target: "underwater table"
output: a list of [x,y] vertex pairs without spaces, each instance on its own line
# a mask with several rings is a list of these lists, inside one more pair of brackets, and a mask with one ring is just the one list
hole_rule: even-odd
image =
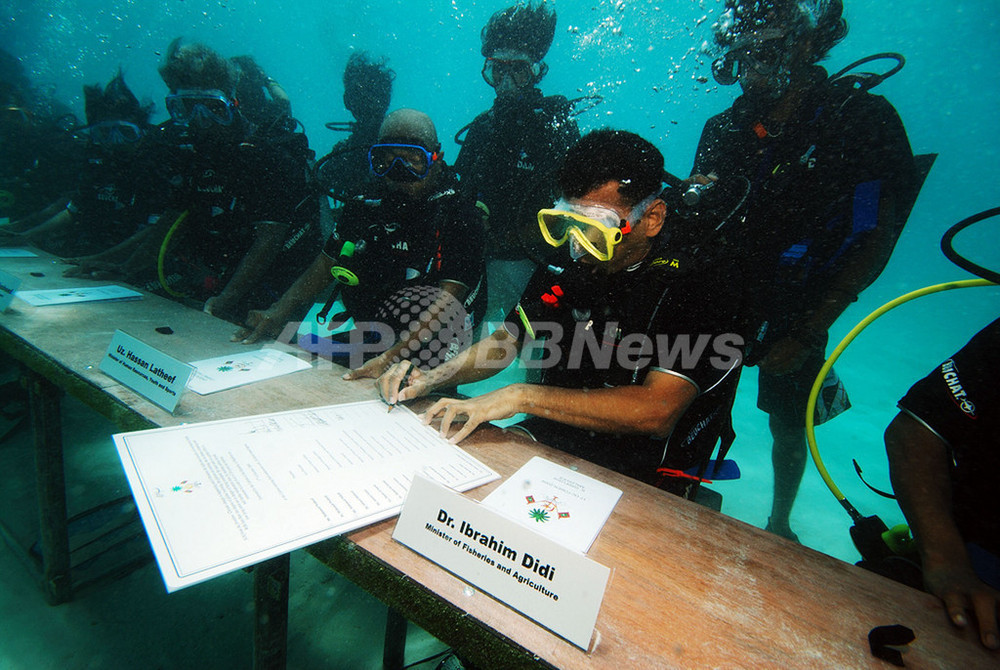
[[[917,637],[902,654],[907,668],[986,668],[1000,665],[1000,655],[986,651],[972,632],[953,629],[935,598],[603,468],[494,427],[480,428],[460,446],[506,478],[534,456],[540,456],[622,489],[623,495],[586,556],[612,570],[588,654],[391,539],[395,518],[309,547],[307,551],[452,647],[478,668],[554,667],[561,668],[882,668],[890,665],[872,656],[867,635],[876,627],[898,624],[911,628]],[[503,480],[472,490],[464,495],[480,501]]]
[[[60,402],[61,394],[68,393],[111,420],[122,432],[333,404],[378,397],[370,384],[342,382],[342,370],[322,360],[311,369],[204,396],[186,391],[172,414],[101,372],[98,367],[117,328],[182,362],[247,352],[254,348],[229,341],[236,326],[201,311],[145,292],[142,299],[42,306],[36,307],[16,298],[0,316],[0,349],[22,365],[29,392],[29,414],[33,430],[40,533],[40,560],[36,561],[45,598],[53,605],[72,599],[73,589],[71,564],[83,562],[71,555],[68,527]],[[0,257],[0,270],[21,280],[19,290],[40,290],[113,284],[113,281],[92,281],[62,277],[63,271],[70,266],[39,251],[35,257]],[[19,544],[1,523],[0,529],[11,544]]]
[[[912,629],[917,638],[902,652],[907,668],[997,667],[1000,657],[981,648],[973,632],[953,629],[935,598],[522,437],[485,426],[460,445],[506,478],[536,454],[622,489],[623,495],[587,556],[613,570],[596,624],[595,640],[588,654],[391,539],[395,518],[307,548],[311,555],[356,583],[481,667],[631,668],[762,667],[889,667],[870,652],[868,634],[874,628],[898,623]],[[72,570],[68,539],[59,398],[66,391],[114,421],[124,431],[375,398],[371,384],[342,382],[339,368],[330,365],[205,396],[186,392],[172,415],[100,372],[96,367],[118,327],[175,358],[188,361],[247,350],[229,341],[233,325],[155,295],[136,301],[36,307],[17,300],[0,317],[0,348],[25,366],[28,375],[41,518],[42,584],[50,603],[64,602],[72,597]],[[254,567],[255,616],[255,667],[284,668],[287,631],[289,564],[287,554]],[[23,279],[22,289],[77,286],[89,283],[61,277],[65,265],[53,258],[0,259],[0,270]],[[390,615],[386,652],[387,667],[401,667],[400,641],[406,634],[401,618]],[[500,483],[495,482],[466,494],[479,500]]]

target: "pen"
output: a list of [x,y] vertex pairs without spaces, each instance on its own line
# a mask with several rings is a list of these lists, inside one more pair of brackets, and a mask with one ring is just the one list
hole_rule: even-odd
[[[409,380],[412,372],[414,368],[412,362],[411,365],[407,370],[402,379],[399,387],[397,391],[397,399],[398,397],[398,392],[402,390],[405,387]],[[394,403],[389,403],[387,414],[391,412],[395,407],[398,401]]]

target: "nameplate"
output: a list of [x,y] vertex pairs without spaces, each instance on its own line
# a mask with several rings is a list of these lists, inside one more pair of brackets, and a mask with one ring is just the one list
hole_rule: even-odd
[[176,407],[187,382],[193,371],[192,366],[171,357],[117,329],[99,366],[101,371],[156,404],[172,413]]
[[0,312],[5,311],[12,301],[14,297],[14,293],[18,290],[22,280],[18,277],[2,271],[0,271]]
[[588,650],[610,573],[609,569],[481,505],[475,501],[420,475],[415,475],[393,534],[393,538],[459,577],[584,650]]

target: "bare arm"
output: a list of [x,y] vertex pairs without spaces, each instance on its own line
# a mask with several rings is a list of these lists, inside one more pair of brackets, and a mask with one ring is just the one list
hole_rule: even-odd
[[885,432],[885,443],[889,459],[891,480],[901,508],[910,524],[921,554],[926,589],[943,601],[952,622],[959,627],[968,626],[970,613],[975,616],[983,645],[991,649],[1000,648],[998,632],[998,609],[1000,605],[1000,593],[983,583],[973,571],[965,546],[952,514],[948,451],[941,439],[909,414],[899,413]]
[[308,301],[314,299],[316,295],[330,284],[331,279],[330,270],[333,265],[332,261],[327,255],[320,253],[309,267],[293,284],[278,301],[265,311],[252,310],[248,313],[246,327],[237,331],[233,337],[233,341],[239,341],[245,344],[252,344],[264,339],[276,337],[296,312]]
[[461,441],[483,422],[509,418],[521,412],[545,418],[578,428],[613,434],[642,434],[658,436],[667,436],[698,392],[693,384],[681,377],[663,372],[651,371],[642,386],[631,385],[612,388],[584,389],[571,389],[531,384],[514,384],[469,400],[441,399],[429,408],[424,416],[425,423],[439,418],[441,435],[449,437],[453,421],[464,419],[464,424],[449,438],[453,443]]
[[204,309],[207,313],[224,316],[230,313],[242,297],[248,293],[260,280],[262,273],[268,272],[278,254],[288,226],[277,222],[258,222],[254,227],[254,242],[239,264],[231,279],[220,293],[206,301]]
[[518,342],[506,330],[498,330],[434,369],[424,372],[408,361],[403,361],[392,366],[375,381],[380,394],[387,402],[394,403],[424,396],[439,388],[482,381],[505,369],[518,356]]

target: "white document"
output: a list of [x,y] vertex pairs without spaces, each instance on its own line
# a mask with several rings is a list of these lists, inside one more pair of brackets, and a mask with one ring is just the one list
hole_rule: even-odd
[[59,305],[85,302],[119,300],[133,300],[143,298],[141,293],[117,285],[93,286],[75,288],[17,291],[16,296],[32,305],[37,306]]
[[27,249],[21,248],[0,248],[0,258],[24,258],[37,257],[37,254]]
[[542,458],[535,456],[483,500],[482,504],[553,540],[563,546],[581,553],[587,552],[620,498],[621,490]]
[[390,413],[380,400],[355,403],[119,434],[113,437],[168,592],[224,574],[393,516],[399,512],[414,475],[419,473],[462,492],[497,479],[499,475],[425,425],[407,408],[400,406]]
[[186,387],[202,396],[219,391],[299,371],[309,369],[311,365],[291,354],[272,349],[263,349],[191,362],[194,371]]

